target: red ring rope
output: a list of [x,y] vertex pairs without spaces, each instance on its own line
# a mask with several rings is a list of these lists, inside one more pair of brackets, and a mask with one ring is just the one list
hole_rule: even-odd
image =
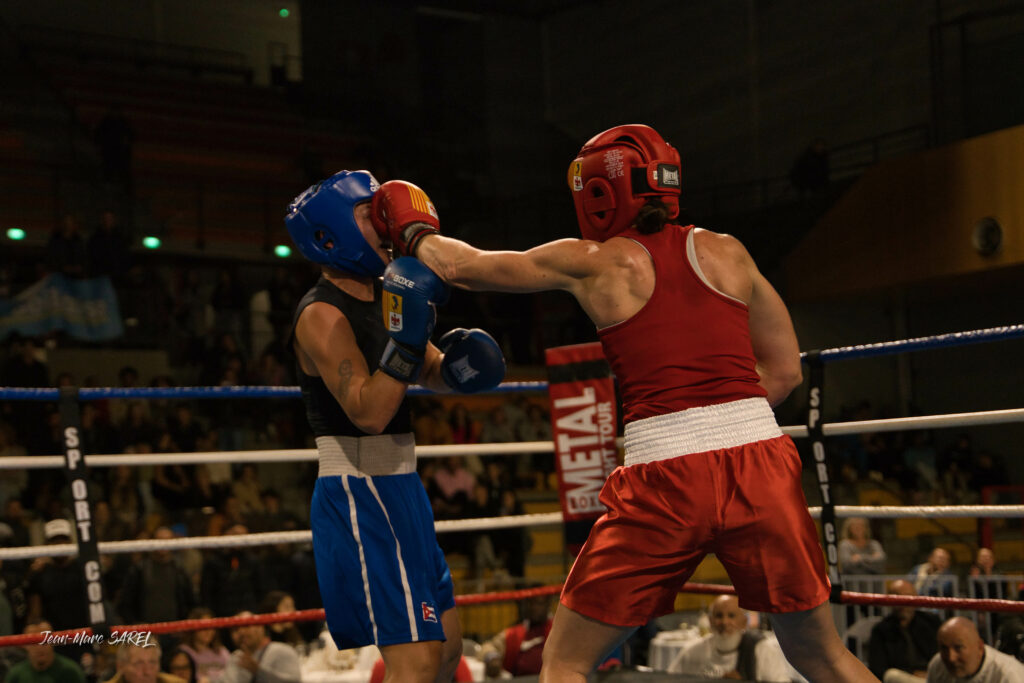
[[[142,632],[161,634],[206,629],[295,621],[311,621],[325,619],[324,609],[308,609],[294,612],[184,620],[178,621],[111,627],[111,637],[125,633]],[[874,594],[842,591],[841,604],[854,604],[952,608],[963,610],[1024,613],[1024,602],[1005,600]],[[456,596],[455,601],[457,606],[513,601],[559,593],[562,588],[561,584],[527,589]],[[712,595],[735,594],[735,588],[729,585],[696,583],[686,583],[680,592]],[[41,633],[0,636],[0,647],[41,644]],[[66,638],[69,642],[79,633],[80,637],[92,635],[92,628],[86,628],[49,633],[50,638]]]

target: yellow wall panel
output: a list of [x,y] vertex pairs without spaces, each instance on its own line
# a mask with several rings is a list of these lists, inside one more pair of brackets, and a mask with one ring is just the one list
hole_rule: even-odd
[[[807,235],[786,260],[785,269],[787,297],[797,299],[811,299],[909,284],[1024,264],[1024,126],[1018,126],[939,148],[884,162],[868,170]],[[1001,250],[989,256],[982,256],[972,247],[972,232],[977,221],[985,217],[995,218],[1004,229]]]

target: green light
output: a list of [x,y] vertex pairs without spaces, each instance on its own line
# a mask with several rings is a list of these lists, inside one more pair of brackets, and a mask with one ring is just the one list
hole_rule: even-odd
[[24,230],[20,228],[9,228],[6,233],[8,238],[15,241],[21,240],[25,238],[26,234]]
[[281,8],[279,11],[279,16],[282,18],[288,18],[290,15],[290,11],[286,8]]
[[158,249],[161,245],[161,240],[154,236],[145,236],[142,241],[143,246],[149,249]]
[[274,254],[278,257],[283,258],[288,258],[291,254],[291,248],[286,245],[276,245],[274,248]]

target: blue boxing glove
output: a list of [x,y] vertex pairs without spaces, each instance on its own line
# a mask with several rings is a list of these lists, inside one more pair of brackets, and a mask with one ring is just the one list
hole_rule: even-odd
[[391,338],[380,360],[380,368],[389,375],[400,381],[408,383],[415,382],[422,367],[426,346],[435,327],[436,317],[435,305],[447,301],[449,288],[437,275],[421,262],[411,257],[402,257],[388,264],[383,275],[383,315],[385,327]]
[[441,337],[437,345],[444,354],[441,364],[441,372],[444,382],[455,391],[461,393],[473,393],[494,388],[503,380],[505,372],[505,363],[500,347],[490,335],[482,330],[457,328],[450,331]]

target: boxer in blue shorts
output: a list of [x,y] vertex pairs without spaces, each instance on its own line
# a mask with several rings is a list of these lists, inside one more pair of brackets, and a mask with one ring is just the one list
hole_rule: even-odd
[[[392,261],[370,222],[371,200],[379,185],[368,171],[342,171],[304,191],[289,207],[285,223],[302,255],[320,266],[321,277],[298,304],[288,345],[295,353],[303,399],[319,452],[319,471],[311,505],[311,523],[317,572],[330,632],[340,650],[376,643],[387,668],[386,681],[425,683],[450,680],[461,655],[462,639],[448,566],[435,538],[431,506],[418,476],[406,392],[409,384],[417,381],[435,391],[475,392],[495,387],[504,376],[504,361],[497,343],[483,331],[458,329],[443,335],[435,347],[429,340],[436,320],[435,305],[447,299],[447,286],[414,258]],[[415,205],[437,217],[428,198],[420,192]]]

